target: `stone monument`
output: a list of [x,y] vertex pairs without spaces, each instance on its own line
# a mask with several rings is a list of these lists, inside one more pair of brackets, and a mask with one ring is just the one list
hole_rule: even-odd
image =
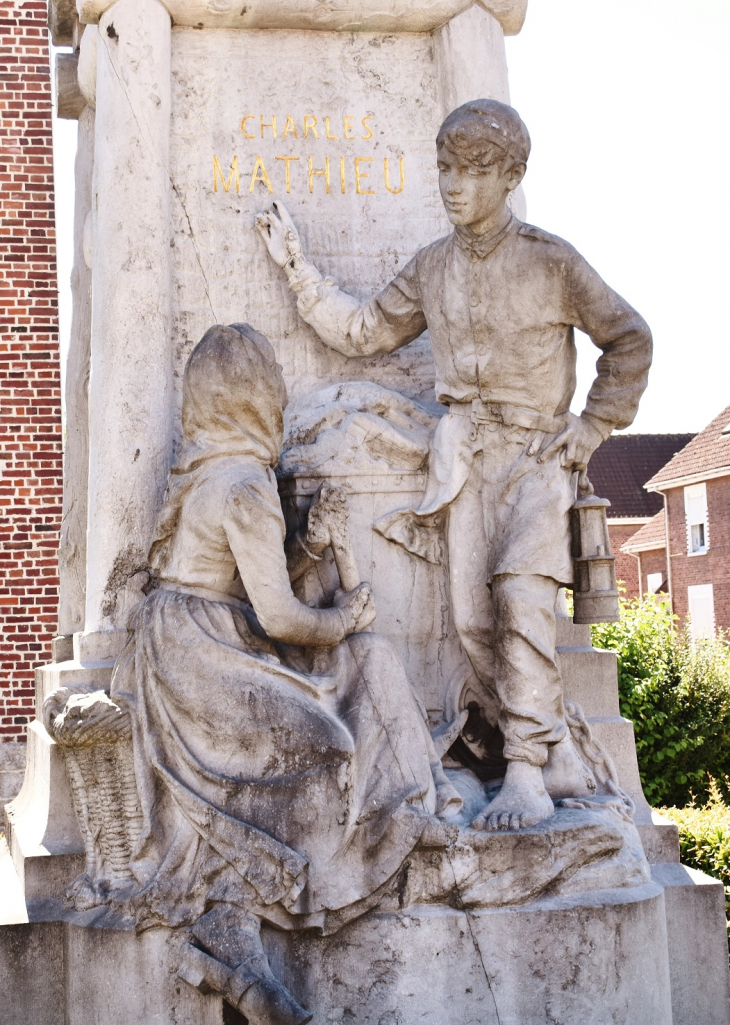
[[[612,558],[584,469],[599,441],[632,420],[650,368],[651,338],[645,323],[564,240],[526,223],[521,191],[531,140],[508,96],[503,35],[521,29],[522,1],[253,0],[244,6],[223,0],[53,0],[54,40],[71,47],[59,76],[79,115],[73,324],[69,360],[62,615],[53,664],[39,670],[25,787],[6,812],[9,848],[2,860],[1,982],[13,1023],[165,1023],[521,1025],[607,1023],[728,1025],[730,1010],[722,885],[679,865],[676,828],[652,815],[639,785],[631,724],[619,716],[614,655],[592,650],[587,623],[613,614]],[[576,326],[602,351],[583,415],[572,416]],[[567,616],[561,587],[576,586],[576,623]]]

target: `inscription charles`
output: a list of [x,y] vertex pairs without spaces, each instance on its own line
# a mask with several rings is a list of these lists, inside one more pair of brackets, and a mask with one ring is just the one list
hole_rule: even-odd
[[[374,195],[383,188],[392,195],[401,194],[405,185],[404,158],[361,156],[353,153],[312,155],[285,153],[265,157],[260,153],[249,153],[244,158],[235,153],[229,163],[213,154],[213,192],[240,192],[242,188],[252,193],[258,183],[270,193],[300,191],[315,194],[315,189],[323,190],[325,194],[354,192],[359,195]],[[244,114],[239,127],[244,140],[278,141],[291,145],[292,140],[324,140],[332,142],[369,142],[375,138],[373,127],[374,115],[363,116],[347,115],[337,118],[307,114],[299,118],[289,114],[277,119],[276,115]]]

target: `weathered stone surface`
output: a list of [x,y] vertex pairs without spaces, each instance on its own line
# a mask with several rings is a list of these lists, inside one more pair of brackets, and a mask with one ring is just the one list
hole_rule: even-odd
[[44,1025],[67,1025],[65,998],[67,981],[64,970],[63,943],[63,924],[59,921],[40,923],[5,924],[0,919],[0,991],[2,995],[4,1020],[10,1025],[25,1025],[32,1022]]
[[[359,31],[394,32],[428,32],[443,24],[470,6],[473,0],[430,0],[426,3],[415,4],[408,0],[348,0],[325,6],[316,0],[252,0],[242,7],[233,0],[166,0],[165,4],[175,24],[200,28],[269,29],[308,29],[346,32]],[[478,5],[499,21],[505,34],[517,34],[523,24],[528,0],[478,0]],[[79,11],[82,22],[96,22],[113,0],[79,0]]]
[[8,802],[16,796],[20,790],[23,780],[26,758],[26,745],[18,742],[0,744],[0,813]]
[[77,53],[69,54],[56,54],[56,82],[57,116],[64,119],[78,120],[86,102],[79,88],[77,71],[78,67],[78,57]]
[[[702,1002],[694,969],[680,973],[688,921],[715,1006],[725,1009],[727,984],[719,891],[681,874],[674,828],[654,821],[640,789],[631,725],[619,715],[614,657],[591,649],[589,630],[566,623],[559,589],[573,578],[566,528],[575,479],[599,437],[632,417],[649,358],[646,327],[560,239],[513,219],[530,141],[514,110],[486,99],[449,117],[434,166],[434,139],[442,116],[476,96],[508,100],[503,33],[519,29],[525,2],[253,0],[239,8],[226,0],[81,0],[83,31],[73,103],[82,104],[75,293],[64,550],[64,663],[39,671],[37,687],[48,730],[34,723],[26,787],[7,813],[12,860],[0,858],[0,877],[12,897],[0,951],[15,966],[18,1022],[188,1025],[325,1023],[475,1025],[685,1024]],[[570,324],[586,329],[605,350],[584,418],[567,415],[573,354]],[[270,344],[242,319],[269,333],[293,397],[277,493],[284,388]],[[47,972],[19,956],[14,928],[48,943]],[[437,179],[455,234],[427,249],[448,227],[437,197]],[[572,286],[561,291],[552,272],[557,251]],[[191,347],[213,320],[232,323],[209,330],[182,373]],[[284,195],[295,220],[281,206],[253,220]],[[367,303],[397,273],[401,282]]]
[[[89,446],[89,411],[88,394],[91,363],[91,271],[84,254],[84,236],[87,220],[91,217],[95,112],[82,97],[85,109],[80,111],[75,166],[74,246],[74,260],[71,278],[73,306],[65,378],[66,423],[64,457],[63,515],[59,548],[59,633],[66,635],[82,630],[85,622]],[[54,662],[66,661],[54,653]]]
[[5,821],[10,850],[26,899],[61,896],[69,882],[79,871],[83,848],[62,754],[41,723],[36,721],[29,726],[27,746],[27,764],[23,786],[17,797],[5,807]]
[[652,878],[663,887],[667,925],[673,1025],[697,1023],[704,1025],[726,1025],[730,1018],[730,978],[725,947],[720,938],[727,935],[724,888],[720,882],[696,870],[676,863],[653,865]]
[[89,395],[89,464],[88,531],[94,542],[87,552],[85,631],[89,632],[123,625],[127,613],[148,580],[146,557],[171,455],[170,366],[169,128],[170,122],[170,18],[157,0],[121,0],[103,17],[99,29],[96,91],[91,338],[92,371]]
[[[97,73],[98,63],[98,44],[99,36],[98,25],[88,25],[84,29],[79,45],[77,74],[79,87],[89,107],[95,110],[96,102]],[[83,205],[83,191],[79,198]]]
[[70,46],[74,44],[74,36],[79,17],[77,12],[75,0],[49,0],[48,11],[49,28],[54,46]]
[[[399,914],[372,914],[329,939],[266,933],[265,942],[271,961],[322,1023],[353,1021],[360,1025],[396,1022],[400,1025],[540,1025],[552,1021],[567,1025],[613,1025],[617,1022],[665,1025],[672,1021],[661,889],[650,885],[622,894],[608,891],[589,897],[546,899],[533,906],[508,910],[464,912],[440,908],[414,908]],[[350,967],[354,962],[362,967],[355,975]]]

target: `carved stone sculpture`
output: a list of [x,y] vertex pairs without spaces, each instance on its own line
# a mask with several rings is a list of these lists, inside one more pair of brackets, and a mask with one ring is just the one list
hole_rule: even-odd
[[73,884],[68,893],[69,902],[80,911],[106,902],[124,900],[133,886],[133,877],[130,867],[131,852],[141,833],[142,821],[133,762],[131,716],[109,698],[105,691],[83,685],[55,690],[43,705],[43,719],[50,736],[62,747],[71,784],[74,805],[85,846],[85,872]]
[[[390,642],[367,631],[376,616],[370,586],[361,582],[348,533],[348,501],[342,491],[324,482],[313,497],[304,523],[287,537],[272,467],[279,461],[286,391],[269,342],[246,325],[211,328],[191,355],[184,379],[184,446],[172,471],[150,556],[159,584],[134,610],[127,647],[116,662],[110,694],[87,687],[53,692],[43,711],[49,729],[65,750],[87,848],[86,870],[66,895],[77,910],[105,903],[134,918],[140,932],[156,925],[188,930],[179,965],[180,977],[203,992],[216,990],[255,1025],[298,1025],[311,1017],[272,972],[260,935],[262,922],[287,931],[313,930],[327,936],[374,909],[396,912],[415,903],[487,908],[524,903],[551,888],[641,885],[649,877],[628,801],[618,788],[614,771],[576,707],[565,711],[582,757],[585,797],[566,790],[558,813],[530,831],[529,843],[470,829],[500,784],[486,784],[462,764],[444,770],[440,758],[466,726],[467,710],[430,735],[424,711]],[[341,588],[327,595],[322,607],[305,606],[293,595],[292,582],[316,571],[326,549],[331,549]],[[335,414],[329,421],[348,429],[353,419]],[[419,426],[417,409],[400,431]],[[370,412],[369,428],[378,434],[378,413]],[[317,430],[308,439],[317,451]]]
[[[643,319],[563,240],[517,220],[507,200],[523,179],[530,150],[529,134],[514,108],[486,98],[462,105],[445,119],[437,138],[440,193],[455,232],[420,251],[378,296],[362,306],[305,260],[296,228],[281,203],[256,219],[262,239],[298,296],[298,313],[330,347],[353,358],[391,352],[430,330],[436,369],[436,397],[450,408],[438,426],[431,448],[427,486],[421,504],[379,525],[387,536],[422,558],[434,557],[434,532],[445,528],[449,562],[451,603],[459,636],[481,685],[480,705],[486,718],[501,730],[508,765],[503,788],[473,825],[486,829],[519,828],[538,823],[554,812],[546,777],[557,774],[561,787],[583,791],[584,769],[567,737],[560,676],[555,659],[555,606],[559,586],[573,583],[568,516],[575,499],[577,473],[584,471],[593,450],[615,429],[630,425],[647,382],[652,338]],[[581,417],[569,411],[575,387],[575,327],[585,331],[601,351],[596,376]]]

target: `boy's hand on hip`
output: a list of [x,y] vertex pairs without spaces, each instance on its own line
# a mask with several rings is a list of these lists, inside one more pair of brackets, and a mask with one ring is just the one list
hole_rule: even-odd
[[570,419],[563,431],[551,438],[546,438],[537,458],[539,463],[543,463],[557,452],[561,452],[561,462],[563,466],[573,471],[581,471],[585,469],[592,454],[604,439],[603,433],[587,419],[573,414],[569,414]]

